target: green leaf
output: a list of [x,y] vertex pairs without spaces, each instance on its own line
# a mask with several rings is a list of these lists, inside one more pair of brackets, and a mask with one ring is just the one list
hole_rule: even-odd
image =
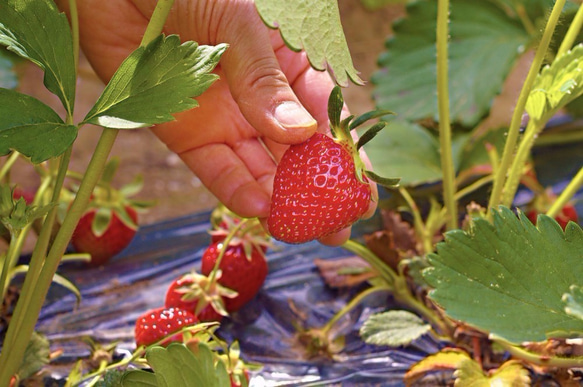
[[344,103],[344,101],[340,87],[336,85],[333,89],[329,97],[327,107],[331,130],[334,136],[338,135],[335,132],[340,129],[341,114]]
[[366,343],[378,345],[385,345],[394,347],[409,344],[431,330],[431,326],[427,324],[420,318],[411,312],[401,310],[397,311],[390,311],[376,314],[369,317],[362,326],[359,333]]
[[207,46],[199,46],[194,42],[190,41],[180,44],[179,36],[171,35],[166,37],[161,35],[147,46],[136,49],[120,66],[93,107],[82,122],[110,128],[127,129],[145,127],[173,120],[172,114],[189,109],[198,105],[194,98],[203,93],[219,76],[210,73],[217,64],[228,45],[222,44],[213,47]]
[[[519,55],[530,39],[518,20],[510,17],[507,13],[489,1],[451,0],[449,59],[450,89],[450,105],[452,121],[471,128],[489,112],[492,100],[501,90],[503,82]],[[375,85],[374,96],[377,106],[395,111],[400,119],[412,121],[427,118],[438,119],[436,91],[436,55],[435,40],[437,3],[433,1],[417,1],[407,7],[407,17],[394,24],[394,36],[386,42],[387,52],[382,54],[379,59],[380,71],[374,74],[371,80]]]
[[35,98],[7,89],[0,89],[0,156],[5,155],[15,150],[31,158],[32,163],[39,163],[62,154],[74,141],[77,135],[77,127],[70,125],[66,125],[55,111]]
[[140,370],[133,370],[125,373],[121,380],[121,386],[126,387],[158,387],[157,379],[155,374],[146,371]]
[[364,84],[358,76],[358,71],[354,68],[341,23],[337,1],[333,0],[290,0],[286,1],[268,0],[256,0],[255,4],[261,17],[266,25],[271,28],[279,28],[282,37],[287,46],[293,50],[298,51],[304,49],[312,67],[318,70],[324,70],[328,67],[338,84],[347,87],[349,79],[356,84]]
[[531,119],[538,121],[543,121],[547,120],[559,110],[575,99],[583,94],[583,45],[579,45],[572,50],[557,58],[553,62],[550,66],[546,66],[537,77],[533,86],[526,104],[526,109]]
[[349,128],[352,130],[356,128],[361,125],[367,121],[375,118],[379,118],[388,115],[394,115],[395,113],[391,111],[387,110],[377,109],[376,110],[370,111],[363,114],[355,118],[350,124]]
[[[143,371],[131,371],[125,374],[122,382],[122,386],[147,386],[170,387],[210,386],[230,386],[230,379],[224,364],[221,360],[215,364],[215,358],[207,345],[199,342],[197,351],[192,352],[183,343],[172,343],[166,348],[156,346],[149,349],[146,354],[146,358],[155,374],[147,373]],[[154,375],[155,379],[149,375]]]
[[520,219],[508,208],[501,207],[493,215],[493,225],[484,219],[475,219],[473,229],[469,232],[455,230],[445,234],[445,242],[438,244],[437,253],[427,256],[432,266],[423,272],[425,279],[435,289],[430,292],[430,297],[444,308],[446,315],[514,343],[529,341],[541,341],[551,337],[568,337],[583,332],[583,321],[565,312],[561,296],[568,292],[572,284],[580,284],[583,277],[583,232],[578,225],[571,223],[564,232],[555,220],[540,214],[536,228],[521,212]]
[[362,135],[359,139],[356,145],[356,149],[360,149],[362,147],[370,141],[385,127],[387,123],[383,121],[375,124]]
[[48,90],[57,95],[68,113],[72,114],[75,98],[76,76],[73,52],[73,42],[67,17],[59,11],[53,1],[47,0],[7,0],[3,3],[0,15],[0,44],[6,45],[8,49],[23,57],[32,61],[44,70],[44,83]]
[[362,5],[367,9],[367,10],[372,11],[379,9],[387,5],[392,4],[404,4],[412,0],[361,0]]
[[[406,186],[412,186],[441,180],[442,176],[441,164],[439,152],[439,142],[435,134],[416,124],[399,121],[392,121],[388,127],[377,134],[374,141],[368,144],[366,150],[375,172],[381,176],[401,176],[400,184]],[[468,134],[457,134],[453,140],[453,147],[454,165],[459,165],[459,158],[462,147],[467,138]]]
[[564,294],[562,300],[566,304],[565,308],[565,312],[570,315],[578,318],[583,320],[583,287],[581,286],[573,285],[569,288],[570,292]]
[[[62,286],[73,293],[75,296],[78,304],[81,300],[82,296],[78,288],[70,281],[64,277],[57,273],[55,273],[53,277],[53,282],[57,284]],[[9,278],[12,278],[19,274],[26,274],[29,269],[29,265],[18,265],[11,269],[9,273]],[[89,261],[90,259],[86,260]]]
[[22,380],[38,372],[41,368],[49,363],[50,351],[49,342],[46,337],[34,331],[31,339],[26,348],[24,358],[18,371],[19,380]]

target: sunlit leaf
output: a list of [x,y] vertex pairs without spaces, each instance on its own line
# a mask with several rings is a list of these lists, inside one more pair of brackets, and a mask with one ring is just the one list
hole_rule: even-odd
[[583,94],[583,45],[579,45],[572,50],[555,59],[550,66],[546,66],[537,77],[533,86],[526,105],[526,109],[531,119],[539,121],[545,121],[555,114],[560,109],[576,98]]
[[76,76],[73,53],[73,43],[69,24],[66,15],[60,12],[52,0],[6,0],[2,6],[0,14],[0,43],[19,55],[32,61],[45,71],[44,83],[48,90],[57,95],[68,112],[72,114],[75,96]]
[[55,111],[35,98],[7,89],[0,89],[0,156],[8,154],[11,150],[15,150],[31,158],[32,163],[38,163],[62,154],[73,142],[77,135],[77,127],[70,125],[66,125]]
[[222,44],[213,47],[207,46],[198,46],[195,42],[189,41],[181,44],[178,36],[172,35],[166,37],[161,35],[147,46],[136,49],[120,66],[106,87],[97,102],[84,119],[84,123],[91,123],[109,128],[126,129],[145,127],[173,120],[172,114],[197,106],[197,102],[193,98],[203,93],[219,76],[211,73],[227,46]]
[[[406,186],[439,181],[442,177],[442,173],[439,149],[439,142],[435,134],[416,124],[399,121],[393,121],[375,136],[375,139],[366,145],[367,154],[371,161],[374,172],[381,176],[400,176],[400,184]],[[453,149],[454,165],[458,165],[462,146],[467,139],[468,135],[463,133],[455,136],[453,140]]]
[[566,304],[565,309],[566,313],[570,315],[578,318],[583,320],[583,286],[572,285],[570,288],[570,292],[563,295],[563,300]]
[[[125,374],[122,380],[122,386],[134,386],[138,385],[164,387],[211,386],[230,386],[229,376],[223,362],[215,363],[215,358],[207,345],[199,343],[197,351],[190,351],[183,343],[172,343],[166,348],[156,346],[149,349],[146,354],[146,358],[154,373],[148,373],[144,371],[131,371]],[[153,379],[150,375],[155,375]]]
[[469,359],[461,362],[454,375],[456,379],[455,386],[495,387],[500,386],[527,387],[531,386],[529,371],[517,361],[510,361],[506,362],[499,368],[487,375],[476,361]]
[[376,314],[369,317],[362,326],[359,333],[366,343],[378,345],[397,346],[406,345],[417,339],[432,329],[430,325],[425,323],[421,318],[410,312],[402,310],[395,310]]
[[341,23],[337,0],[289,0],[285,1],[271,0],[256,0],[255,3],[261,17],[267,26],[271,28],[278,28],[286,45],[292,49],[298,51],[304,49],[310,63],[315,69],[322,70],[329,68],[339,85],[347,86],[349,79],[356,84],[363,84],[356,69],[354,68]]
[[[517,18],[512,18],[502,9],[489,1],[451,0],[449,58],[451,120],[471,128],[488,113],[493,99],[501,90],[503,82],[521,52],[529,42],[530,38]],[[375,85],[374,96],[377,106],[395,111],[399,119],[414,120],[427,118],[438,119],[436,88],[436,15],[437,3],[433,1],[416,1],[407,6],[407,17],[393,25],[394,35],[386,42],[387,52],[380,55],[379,62],[381,69],[371,79]]]
[[437,253],[429,255],[428,259],[432,266],[424,271],[424,277],[434,289],[430,293],[430,297],[444,308],[447,315],[514,343],[529,341],[542,341],[550,337],[567,337],[581,334],[583,330],[583,321],[565,312],[565,306],[562,300],[563,294],[568,293],[572,284],[580,284],[583,277],[583,230],[573,222],[569,224],[564,232],[553,218],[543,215],[539,216],[536,228],[521,212],[520,218],[507,208],[502,207],[493,214],[493,225],[485,219],[475,219],[473,229],[469,232],[455,230],[445,234],[445,242],[437,244]]

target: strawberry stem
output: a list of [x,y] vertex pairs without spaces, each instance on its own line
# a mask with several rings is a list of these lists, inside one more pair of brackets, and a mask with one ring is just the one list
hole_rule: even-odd
[[[48,255],[45,255],[48,247],[58,207],[53,208],[47,216],[31,257],[30,269],[25,278],[20,299],[17,304],[6,334],[0,358],[0,386],[9,385],[12,377],[17,371],[21,364],[26,349],[31,337],[47,293],[61,258],[65,251],[76,225],[89,201],[91,193],[96,184],[103,169],[118,132],[116,129],[104,129],[89,165],[76,198],[73,202],[67,215],[53,242]],[[144,46],[160,34],[174,0],[159,0],[142,39],[141,46]],[[72,151],[72,146],[59,158],[59,169],[53,192],[53,202],[57,202],[61,191]],[[73,124],[73,106],[67,106],[67,124]],[[76,1],[71,1],[69,6],[76,8]],[[72,9],[71,15],[77,15],[76,10]],[[73,27],[77,26],[76,22]]]
[[328,321],[319,331],[325,335],[327,335],[332,328],[341,318],[352,310],[366,298],[370,295],[374,293],[382,291],[386,292],[390,292],[391,288],[388,286],[374,286],[363,291],[358,294],[353,298]]
[[[205,291],[209,291],[216,279],[217,272],[219,271],[220,265],[225,254],[229,246],[229,244],[240,230],[249,223],[253,219],[244,219],[237,224],[231,229],[229,233],[226,237],[220,244],[220,251],[212,271],[211,271],[208,282],[205,288]],[[198,309],[198,304],[197,307],[197,312],[201,312]]]
[[576,193],[583,184],[583,168],[581,168],[576,175],[558,197],[547,211],[546,215],[553,217],[557,216],[561,211],[563,207],[567,204]]
[[[517,102],[513,114],[507,136],[503,153],[497,171],[488,205],[489,208],[497,208],[501,202],[503,189],[506,179],[507,173],[510,168],[519,136],[523,113],[534,82],[538,74],[542,63],[545,57],[556,25],[562,12],[566,0],[557,0],[554,5],[549,17],[538,47],[527,76],[524,82]],[[488,218],[492,220],[492,212],[488,211]]]
[[437,45],[437,86],[439,121],[439,132],[441,163],[443,174],[443,191],[444,205],[447,210],[447,228],[450,230],[458,228],[457,203],[454,196],[456,191],[455,180],[455,172],[452,153],[452,139],[450,119],[449,89],[448,78],[448,41],[449,33],[448,29],[449,13],[449,0],[438,0],[437,27],[436,35]]

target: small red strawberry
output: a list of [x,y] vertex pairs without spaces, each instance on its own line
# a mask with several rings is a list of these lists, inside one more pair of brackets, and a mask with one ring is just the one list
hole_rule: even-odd
[[25,201],[27,205],[31,205],[32,204],[34,200],[35,194],[34,192],[30,190],[26,190],[19,187],[15,187],[13,193],[13,197],[14,199],[18,199],[22,197]]
[[[165,304],[166,308],[173,307],[187,310],[196,314],[199,320],[205,322],[215,321],[220,322],[224,316],[228,314],[224,306],[224,300],[237,296],[237,293],[221,286],[215,281],[211,284],[207,276],[193,272],[181,276],[173,281],[168,288],[165,299]],[[197,314],[197,306],[201,300],[206,304]],[[216,278],[220,278],[219,274]]]
[[[249,246],[248,250],[243,242],[236,242],[232,241],[226,248],[221,261],[218,267],[222,274],[217,280],[222,286],[233,290],[238,293],[237,297],[225,299],[225,306],[228,312],[232,312],[236,311],[255,297],[263,284],[268,272],[268,268],[263,251],[254,246]],[[223,247],[223,242],[211,244],[203,253],[201,271],[204,275],[209,275],[215,267],[219,256]]]
[[[578,216],[577,212],[575,208],[572,204],[567,204],[562,208],[561,212],[554,217],[554,218],[559,224],[563,230],[564,230],[569,222],[572,221],[576,223],[578,222]],[[528,211],[527,214],[528,219],[534,224],[536,224],[538,215],[540,213],[533,209]]]
[[[137,346],[148,346],[158,342],[173,333],[178,331],[187,326],[195,325],[199,321],[192,312],[176,308],[158,308],[146,312],[137,319],[135,327],[135,340]],[[175,341],[182,341],[182,334],[177,334],[162,341],[163,346]]]
[[331,131],[334,139],[320,133],[315,134],[303,143],[290,146],[286,151],[277,167],[270,212],[267,222],[269,231],[274,238],[289,243],[303,243],[335,233],[357,221],[367,210],[371,201],[371,188],[368,178],[383,185],[394,186],[399,179],[385,179],[365,169],[357,151],[386,125],[382,122],[375,125],[355,144],[349,132],[364,121],[390,113],[385,111],[377,111],[365,114],[351,122],[353,116],[341,121],[339,116],[344,102],[340,90],[337,86],[331,94],[328,107]]
[[[526,210],[526,215],[533,224],[537,223],[538,214],[543,214],[547,212],[557,198],[556,194],[549,189],[545,190],[543,189],[538,191],[538,193],[529,204]],[[569,222],[572,221],[576,223],[578,222],[578,215],[574,205],[568,202],[554,218],[559,224],[563,230],[564,230]]]
[[120,252],[131,242],[137,230],[137,222],[138,218],[136,210],[128,206],[124,206],[123,209],[115,208],[90,208],[81,218],[75,230],[71,240],[72,244],[77,252],[89,253],[91,256],[91,265],[101,265]]
[[137,176],[133,181],[119,189],[115,189],[110,183],[119,164],[119,159],[113,157],[106,166],[99,184],[94,189],[89,206],[80,219],[72,237],[71,242],[77,252],[91,254],[90,264],[95,266],[104,264],[111,258],[123,250],[132,240],[138,228],[138,211],[150,207],[152,203],[128,198],[141,190],[143,183],[141,176]]

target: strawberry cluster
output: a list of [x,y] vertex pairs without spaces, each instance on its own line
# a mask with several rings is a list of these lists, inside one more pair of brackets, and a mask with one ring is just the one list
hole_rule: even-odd
[[203,253],[200,273],[193,270],[180,276],[171,282],[166,291],[164,306],[147,311],[137,319],[135,327],[136,346],[167,345],[172,341],[184,342],[183,330],[188,327],[192,327],[202,322],[219,322],[226,316],[239,310],[256,296],[264,282],[268,272],[268,268],[265,254],[270,244],[270,240],[257,219],[241,219],[221,206],[214,211],[211,220],[213,227],[211,231],[211,243]]

